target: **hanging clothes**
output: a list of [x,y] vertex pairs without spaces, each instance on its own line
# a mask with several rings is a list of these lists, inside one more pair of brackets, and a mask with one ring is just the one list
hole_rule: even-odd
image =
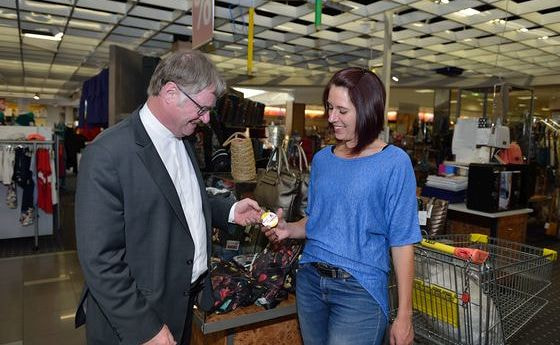
[[50,214],[53,213],[52,190],[52,173],[50,161],[50,153],[48,149],[39,148],[36,153],[37,181],[38,198],[37,203],[38,207],[46,212]]
[[15,150],[15,159],[13,181],[21,187],[23,191],[21,206],[21,211],[20,222],[25,226],[33,224],[34,220],[34,184],[31,169],[32,151],[27,148],[17,147]]
[[108,69],[105,69],[97,75],[89,79],[83,83],[82,92],[79,109],[79,128],[101,127],[106,128],[108,124],[108,102],[109,74]]
[[55,165],[54,155],[55,155],[52,150],[49,150],[50,155],[50,161],[49,159],[51,174],[51,198],[53,206],[58,204],[57,184],[60,182],[58,182],[56,170]]
[[9,145],[6,145],[1,148],[2,154],[2,160],[1,164],[2,164],[1,172],[0,176],[3,184],[8,186],[12,181],[15,157],[15,152],[13,147]]

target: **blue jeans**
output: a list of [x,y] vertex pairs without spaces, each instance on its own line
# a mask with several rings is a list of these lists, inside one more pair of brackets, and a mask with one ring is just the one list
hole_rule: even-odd
[[302,264],[297,272],[296,297],[299,323],[303,339],[305,345],[378,345],[382,343],[387,323],[387,319],[378,303],[358,282],[355,278],[351,277],[347,279],[336,279],[320,276],[316,269],[310,264]]

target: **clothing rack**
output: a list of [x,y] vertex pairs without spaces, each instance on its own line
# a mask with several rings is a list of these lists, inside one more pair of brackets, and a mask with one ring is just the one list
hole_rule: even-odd
[[[8,145],[32,147],[33,153],[36,153],[38,148],[42,148],[46,146],[52,149],[54,145],[54,162],[57,181],[52,181],[55,183],[56,193],[58,197],[58,203],[56,209],[56,217],[53,226],[53,234],[55,229],[58,231],[60,222],[60,196],[59,181],[60,175],[58,158],[59,160],[59,140],[57,136],[55,136],[56,140],[45,140],[41,141],[31,140],[0,140],[0,145]],[[39,246],[38,242],[39,232],[39,209],[37,204],[34,200],[34,249],[37,250]],[[35,171],[35,180],[38,181],[38,173],[36,168]]]
[[547,128],[554,131],[555,132],[559,132],[560,130],[560,124],[559,124],[555,121],[551,119],[544,119],[539,117],[535,117],[536,121],[537,121],[540,123],[542,123],[547,126]]

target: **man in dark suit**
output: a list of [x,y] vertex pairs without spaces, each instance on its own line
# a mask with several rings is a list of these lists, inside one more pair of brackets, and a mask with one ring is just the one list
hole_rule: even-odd
[[81,162],[76,195],[76,225],[78,253],[85,280],[85,287],[76,316],[76,326],[86,323],[87,344],[150,344],[189,344],[193,305],[196,300],[201,308],[208,309],[212,305],[211,285],[208,272],[211,246],[211,226],[225,228],[230,221],[243,225],[259,222],[261,210],[255,201],[246,198],[233,205],[223,199],[207,196],[192,146],[185,138],[193,133],[198,123],[209,121],[209,113],[225,86],[215,67],[207,57],[196,51],[182,51],[171,55],[159,64],[151,79],[146,104],[117,125],[103,132],[86,150]]

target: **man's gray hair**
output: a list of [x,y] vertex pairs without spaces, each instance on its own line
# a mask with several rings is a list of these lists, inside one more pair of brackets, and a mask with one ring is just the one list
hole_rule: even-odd
[[216,98],[220,96],[224,93],[226,86],[216,67],[206,55],[196,50],[182,50],[172,54],[158,64],[151,78],[147,92],[149,96],[157,96],[165,84],[171,81],[176,83],[186,92],[192,95],[197,94],[208,87],[213,86],[215,89]]

